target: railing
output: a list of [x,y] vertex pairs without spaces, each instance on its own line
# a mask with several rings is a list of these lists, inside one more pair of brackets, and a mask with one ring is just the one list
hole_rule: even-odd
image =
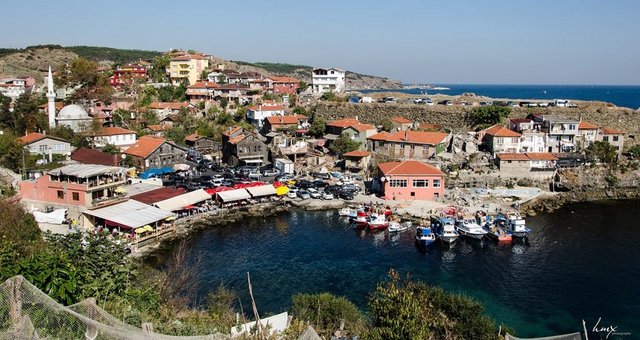
[[114,186],[123,185],[126,183],[126,179],[121,179],[123,180],[108,182],[109,181],[101,182],[97,183],[99,184],[93,185],[89,184],[88,186],[88,190],[89,192],[106,188],[106,187],[110,187]]
[[155,241],[159,241],[162,237],[175,234],[176,230],[176,226],[172,224],[170,227],[167,227],[157,230],[150,234],[140,238],[134,240],[131,245],[133,249],[144,247],[150,244]]

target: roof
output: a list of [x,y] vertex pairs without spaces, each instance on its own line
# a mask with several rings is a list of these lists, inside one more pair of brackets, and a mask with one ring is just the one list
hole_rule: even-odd
[[183,54],[185,55],[181,55],[171,58],[171,61],[188,61],[193,59],[197,60],[201,60],[204,59],[204,55],[200,54]]
[[486,130],[486,134],[489,135],[496,137],[519,137],[523,136],[519,133],[511,130],[503,126],[499,125],[496,125]]
[[356,119],[349,118],[347,119],[343,119],[327,122],[326,125],[334,127],[345,128],[349,126],[358,125],[362,123]]
[[147,204],[151,204],[171,198],[185,193],[185,188],[180,188],[162,187],[157,189],[142,193],[130,196],[131,199]]
[[295,116],[275,116],[267,117],[266,120],[272,125],[296,125],[299,123],[299,119],[297,115],[293,115]]
[[509,120],[513,123],[519,124],[520,123],[529,123],[533,121],[532,119],[524,118],[513,118]]
[[502,161],[527,161],[532,160],[536,161],[541,160],[554,161],[559,159],[551,153],[540,152],[538,153],[499,153],[495,156]]
[[58,175],[64,175],[73,176],[81,178],[85,178],[99,175],[108,174],[112,174],[123,173],[127,171],[127,169],[122,167],[99,165],[97,164],[71,164],[49,171],[49,174]]
[[139,139],[134,144],[124,151],[124,153],[129,155],[143,158],[147,158],[166,141],[164,138],[149,136],[144,136]]
[[396,123],[403,124],[407,124],[412,123],[414,122],[406,118],[399,116],[397,116],[393,118],[392,117],[391,121]]
[[187,107],[191,104],[184,102],[153,102],[147,106],[151,109],[160,109],[179,110]]
[[41,140],[47,138],[60,141],[67,142],[68,144],[68,141],[64,140],[64,139],[49,135],[46,135],[33,132],[35,133],[30,133],[26,135],[19,138],[24,144],[30,144]]
[[399,131],[392,133],[387,132],[383,132],[367,137],[372,140],[386,141],[401,142],[419,144],[423,144],[436,145],[441,143],[447,138],[448,134],[443,132],[415,131]]
[[136,134],[136,132],[134,131],[119,127],[103,127],[99,132],[95,133],[95,136],[106,136],[119,135],[132,134]]
[[360,123],[362,124],[352,125],[351,125],[346,128],[352,128],[359,132],[371,130],[376,130],[377,132],[377,128],[373,125],[369,124],[364,124]]
[[247,199],[251,198],[251,196],[247,190],[245,189],[234,189],[236,190],[232,190],[217,192],[216,194],[224,203]]
[[231,127],[227,130],[222,133],[222,135],[229,136],[240,130],[242,130],[242,127],[240,126],[233,126],[235,127]]
[[161,125],[155,124],[153,125],[149,125],[146,127],[150,130],[155,132],[167,130],[169,129],[169,127]]
[[252,106],[248,108],[249,110],[256,111],[281,111],[286,109],[286,107],[282,105],[259,105],[257,106]]
[[201,139],[210,139],[210,138],[206,136],[202,136],[197,133],[194,133],[185,137],[185,141],[194,142],[195,142]]
[[234,144],[236,144],[240,142],[249,136],[242,134],[240,135],[229,139],[229,143]]
[[298,83],[301,81],[297,79],[292,77],[284,76],[272,76],[268,78],[272,80],[273,80],[274,83]]
[[603,133],[607,135],[618,134],[624,134],[625,132],[623,131],[608,127],[602,127],[601,129]]
[[529,161],[530,159],[526,154],[522,153],[499,153],[495,156],[501,160],[506,161]]
[[199,189],[194,191],[193,191],[169,198],[155,203],[154,206],[166,211],[172,211],[181,210],[190,205],[196,204],[204,201],[211,198],[211,195],[207,193],[204,189]]
[[167,218],[173,216],[172,212],[165,211],[134,200],[128,200],[128,201],[99,209],[83,211],[83,214],[93,216],[117,223],[118,224],[132,228],[136,228],[152,224]]
[[94,149],[82,148],[82,147],[77,149],[71,153],[71,159],[80,163],[87,164],[95,164],[108,166],[112,166],[117,164],[117,156]]
[[541,152],[537,153],[526,153],[527,156],[532,160],[547,160],[552,161],[559,160],[556,156],[551,153],[545,152]]
[[578,128],[580,130],[594,130],[598,129],[598,126],[594,124],[584,121],[580,121]]
[[440,175],[444,176],[444,173],[435,167],[431,165],[419,161],[411,160],[400,162],[394,162],[382,163],[378,165],[379,169],[380,169],[384,176],[395,175]]
[[194,84],[187,87],[187,89],[204,88],[215,88],[220,86],[220,85],[214,82],[204,81],[200,81],[195,83]]
[[354,151],[348,152],[344,154],[343,153],[343,157],[366,157],[371,155],[368,151],[360,150],[356,150]]
[[265,196],[276,195],[276,191],[275,187],[271,184],[265,184],[267,185],[263,185],[254,187],[247,187],[246,189],[252,197],[258,197]]

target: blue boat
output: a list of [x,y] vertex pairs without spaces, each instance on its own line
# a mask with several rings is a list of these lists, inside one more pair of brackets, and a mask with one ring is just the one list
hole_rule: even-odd
[[519,214],[511,213],[506,215],[500,214],[496,217],[496,221],[495,225],[500,227],[504,230],[509,233],[514,237],[522,238],[527,237],[531,233],[531,229],[527,226],[525,220]]
[[440,240],[445,243],[450,244],[457,240],[459,235],[455,228],[453,218],[449,217],[439,217],[431,216],[431,225],[436,236]]
[[435,241],[436,238],[434,234],[429,226],[418,226],[416,230],[416,241],[420,246],[425,247],[426,247]]

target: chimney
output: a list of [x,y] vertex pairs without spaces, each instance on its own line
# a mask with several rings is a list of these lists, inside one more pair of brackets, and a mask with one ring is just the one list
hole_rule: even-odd
[[355,116],[355,120],[358,121],[358,116]]

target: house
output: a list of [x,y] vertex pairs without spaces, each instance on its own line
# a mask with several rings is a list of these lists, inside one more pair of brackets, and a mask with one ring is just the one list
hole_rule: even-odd
[[492,153],[505,153],[503,152],[515,153],[520,152],[520,139],[522,135],[503,126],[499,125],[495,125],[485,130],[483,141],[487,150]]
[[552,178],[554,176],[558,159],[556,156],[551,153],[541,152],[535,152],[531,153],[496,153],[496,164],[499,168],[500,172],[510,177],[530,178],[534,179],[543,180]]
[[312,72],[312,89],[314,93],[320,94],[325,92],[329,92],[340,93],[344,92],[346,88],[346,71],[335,68],[315,68]]
[[260,80],[265,78],[261,73],[255,72],[249,71],[251,72],[243,72],[239,73],[235,72],[225,72],[226,80],[227,84],[242,84],[246,85],[255,80]]
[[189,103],[185,102],[152,102],[148,107],[148,109],[152,110],[161,120],[170,115],[175,115],[179,113],[183,110],[188,110],[192,111],[195,110],[195,106]]
[[534,120],[541,121],[542,125],[541,131],[547,133],[546,147],[547,151],[553,153],[574,152],[576,149],[575,138],[578,134],[578,128],[580,121],[573,119],[550,115],[544,115],[540,116],[534,116]]
[[220,144],[209,137],[199,135],[198,133],[194,133],[185,137],[185,144],[189,147],[195,150],[202,155],[214,155],[219,159],[219,154],[221,150]]
[[264,122],[264,131],[273,132],[287,130],[298,130],[301,132],[308,127],[308,117],[303,115],[290,115],[286,116],[277,116],[267,117]]
[[597,125],[584,121],[580,121],[578,125],[578,132],[576,136],[576,144],[579,149],[585,149],[590,145],[597,140],[598,136],[599,128]]
[[151,124],[153,125],[149,125],[143,130],[149,135],[150,135],[158,137],[163,137],[165,132],[171,128],[172,124]]
[[15,101],[21,94],[33,92],[35,88],[35,78],[31,77],[9,77],[0,79],[0,94],[9,97]]
[[72,152],[70,158],[74,161],[78,163],[85,164],[93,164],[109,166],[118,166],[120,161],[119,155],[110,154],[96,149],[90,149],[81,147],[77,149]]
[[[226,98],[234,100],[240,100],[244,99],[249,96],[249,94],[252,90],[248,85],[232,84],[225,84],[218,87],[214,89],[214,96],[217,97]],[[257,92],[256,90],[252,92]]]
[[199,81],[188,86],[186,90],[186,95],[190,102],[190,103],[194,104],[201,101],[210,100],[214,98],[216,88],[221,86],[215,82],[207,81]]
[[237,125],[222,133],[222,161],[227,164],[234,166],[240,164],[256,165],[258,166],[268,164],[269,151],[267,146],[257,135],[244,130],[244,129]]
[[136,80],[141,79],[147,79],[147,67],[143,65],[137,64],[128,64],[124,66],[120,66],[113,70],[113,74],[110,78],[110,82],[112,86],[117,87],[124,85],[129,85],[133,84]]
[[69,208],[69,217],[73,218],[79,216],[79,213],[88,208],[94,208],[113,201],[122,197],[122,188],[127,182],[127,169],[122,167],[87,164],[71,164],[50,171],[35,179],[20,181],[20,195],[24,203],[44,211],[48,207]]
[[268,78],[272,80],[271,89],[274,94],[283,94],[288,95],[296,93],[300,86],[300,81],[296,78],[284,76],[273,76]]
[[46,135],[38,133],[30,133],[20,138],[20,141],[28,150],[30,154],[50,154],[69,155],[73,149],[70,143],[64,139],[49,135]]
[[178,85],[186,81],[188,85],[194,84],[200,79],[203,72],[209,65],[209,60],[203,54],[185,54],[171,58],[169,65],[169,70],[171,81],[173,85]]
[[144,136],[136,140],[138,141],[123,152],[139,170],[144,171],[150,168],[156,168],[171,167],[176,164],[184,162],[186,158],[186,149],[175,144],[160,137],[150,136]]
[[359,149],[363,150],[367,150],[367,138],[374,135],[378,132],[376,127],[370,124],[361,123],[361,124],[352,125],[348,126],[342,130],[342,134],[347,135],[351,140],[359,143]]
[[249,123],[253,124],[259,129],[263,128],[264,121],[267,117],[284,116],[286,107],[283,105],[279,105],[275,104],[267,105],[261,104],[263,105],[258,105],[252,106],[247,109],[246,117]]
[[376,127],[370,124],[363,123],[359,121],[357,116],[354,118],[349,118],[331,121],[327,122],[325,128],[326,134],[324,138],[330,141],[334,140],[344,133],[347,133],[351,139],[361,143],[360,149],[366,149],[367,138],[377,133]]
[[443,197],[445,184],[444,173],[435,167],[431,165],[418,161],[412,160],[407,160],[402,162],[394,162],[382,163],[378,165],[378,177],[377,182],[380,187],[380,194],[384,199],[403,200],[432,200],[439,197]]
[[445,151],[450,138],[449,133],[439,132],[417,131],[398,131],[391,133],[387,132],[383,132],[373,135],[368,138],[369,150],[388,157],[406,160],[407,159],[425,160],[437,155]]
[[624,136],[625,132],[620,130],[615,129],[608,127],[602,127],[598,133],[598,140],[605,142],[607,142],[616,148],[618,157],[619,158],[622,153],[624,145]]
[[525,118],[515,118],[509,120],[509,129],[517,132],[521,134],[520,143],[520,148],[518,152],[544,152],[546,143],[546,134],[539,129],[542,127],[531,119]]
[[402,131],[411,129],[413,126],[413,121],[410,120],[406,118],[399,116],[397,116],[393,118],[392,117],[391,122],[393,126],[393,130],[397,131],[402,130]]
[[103,127],[100,131],[96,132],[92,137],[92,142],[95,147],[100,148],[105,147],[107,144],[114,145],[124,150],[136,142],[136,138],[137,136],[135,131],[130,130],[119,127]]
[[348,152],[342,155],[344,162],[344,169],[353,172],[358,172],[367,169],[370,163],[371,157],[371,153],[367,151],[361,150],[356,150],[354,151]]

